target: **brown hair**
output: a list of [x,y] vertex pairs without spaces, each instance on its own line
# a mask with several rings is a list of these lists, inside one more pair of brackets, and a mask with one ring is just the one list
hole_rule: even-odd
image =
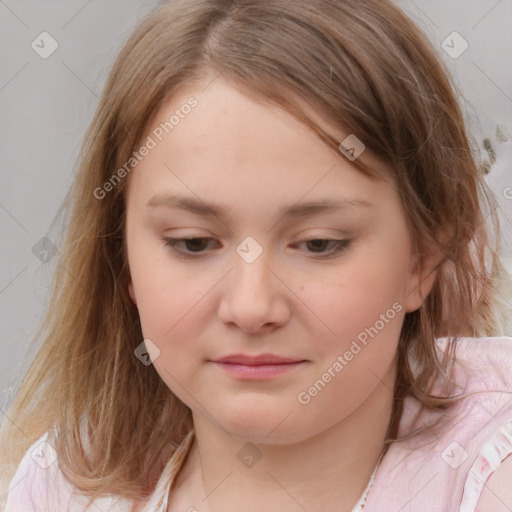
[[[132,156],[161,106],[181,87],[221,75],[243,91],[293,115],[310,127],[338,156],[340,140],[326,132],[300,107],[306,103],[324,117],[336,131],[355,134],[380,160],[390,165],[402,201],[418,259],[435,247],[443,253],[434,287],[419,309],[406,315],[400,337],[393,417],[386,442],[395,442],[403,397],[413,395],[427,408],[446,407],[454,398],[430,396],[431,383],[440,376],[449,377],[452,358],[439,359],[435,350],[435,337],[451,337],[451,357],[459,336],[489,336],[501,334],[496,308],[500,282],[506,277],[499,258],[499,226],[496,201],[485,183],[478,155],[473,154],[455,89],[448,72],[423,32],[389,0],[175,0],[166,2],[143,20],[125,44],[110,74],[82,148],[80,169],[61,211],[70,222],[62,237],[50,303],[36,338],[44,339],[11,407],[2,426],[0,456],[8,483],[27,448],[49,429],[57,429],[50,441],[58,453],[60,470],[80,488],[94,496],[110,493],[140,501],[152,491],[163,465],[192,426],[190,409],[169,390],[152,366],[141,365],[133,351],[143,340],[138,313],[128,294],[129,271],[124,238],[126,179],[100,200],[92,193]],[[378,173],[357,159],[352,164],[365,174],[378,180]],[[416,360],[417,372],[413,372],[408,358]],[[90,452],[82,450],[86,439],[90,442]]]

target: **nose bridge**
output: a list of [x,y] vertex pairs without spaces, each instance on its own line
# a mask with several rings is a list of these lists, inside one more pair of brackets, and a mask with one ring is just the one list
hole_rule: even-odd
[[235,287],[253,295],[259,294],[270,285],[269,280],[270,269],[268,268],[270,263],[269,258],[269,252],[252,237],[247,237],[236,249],[236,256],[234,259],[234,272],[233,279]]
[[262,327],[271,324],[280,324],[285,321],[289,313],[284,304],[278,304],[282,286],[274,274],[272,259],[269,252],[265,251],[262,246],[253,239],[242,242],[237,248],[233,260],[233,268],[223,292],[219,312],[221,320],[225,322],[238,324],[244,330],[254,332]]

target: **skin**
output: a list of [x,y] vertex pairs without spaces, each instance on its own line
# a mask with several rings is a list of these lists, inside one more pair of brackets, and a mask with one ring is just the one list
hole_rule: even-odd
[[[379,458],[390,419],[397,344],[405,313],[418,309],[435,282],[433,255],[419,262],[412,256],[410,236],[397,191],[389,181],[372,181],[355,169],[344,155],[332,152],[317,136],[285,112],[250,98],[219,78],[206,88],[192,86],[182,89],[158,113],[151,128],[166,120],[193,95],[199,103],[138,165],[128,179],[126,233],[131,282],[128,290],[139,312],[144,337],[150,339],[161,351],[152,364],[167,386],[191,409],[197,437],[171,497],[168,510],[231,511],[239,510],[330,511],[351,510],[362,493]],[[307,361],[294,370],[273,379],[241,381],[209,361],[233,353],[261,354],[267,352]],[[298,394],[308,390],[366,328],[374,324],[396,302],[403,307],[308,404],[299,403]],[[205,217],[176,209],[146,207],[149,198],[161,193],[178,193],[225,206],[232,214],[227,218]],[[347,209],[303,218],[282,217],[276,213],[282,206],[319,199],[363,198],[375,204],[372,208]],[[264,251],[253,263],[247,263],[235,250],[248,235],[254,238]],[[248,443],[262,458],[250,468],[242,464],[236,453]],[[303,240],[350,239],[352,243],[339,253],[321,259],[333,249],[331,243],[307,243]],[[179,243],[175,251],[161,240],[165,237],[213,239],[189,244]],[[367,149],[359,158],[380,166]],[[181,257],[179,250],[198,255],[194,260]],[[349,134],[337,134],[342,141]]]

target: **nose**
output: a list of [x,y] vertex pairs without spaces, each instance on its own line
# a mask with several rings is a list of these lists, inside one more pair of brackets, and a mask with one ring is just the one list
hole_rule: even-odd
[[236,254],[233,259],[234,267],[224,280],[218,314],[221,321],[230,325],[235,325],[247,333],[265,332],[276,328],[286,323],[290,316],[290,290],[283,282],[278,270],[270,267],[264,253],[250,264]]

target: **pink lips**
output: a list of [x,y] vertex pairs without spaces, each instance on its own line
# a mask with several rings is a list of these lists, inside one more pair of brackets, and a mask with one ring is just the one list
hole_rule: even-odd
[[307,361],[301,360],[282,357],[272,354],[263,354],[256,356],[252,356],[244,354],[234,354],[217,359],[213,362],[229,374],[242,379],[266,379],[278,376],[297,368]]

